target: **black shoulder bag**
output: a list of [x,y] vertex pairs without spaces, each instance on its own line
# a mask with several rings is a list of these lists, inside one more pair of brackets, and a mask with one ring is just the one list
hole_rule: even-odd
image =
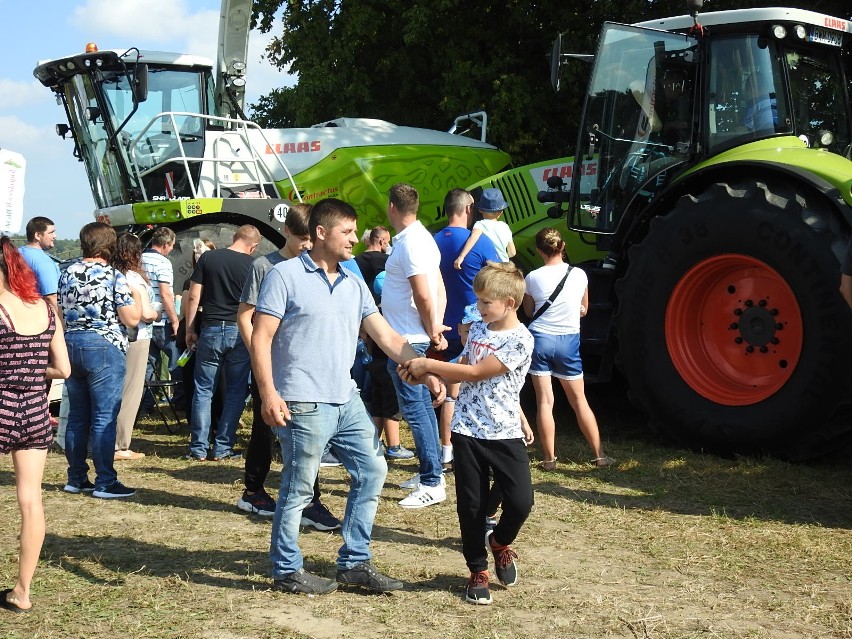
[[541,316],[552,304],[561,292],[573,267],[569,265],[565,275],[558,284],[550,296],[534,314],[529,323],[531,323]]

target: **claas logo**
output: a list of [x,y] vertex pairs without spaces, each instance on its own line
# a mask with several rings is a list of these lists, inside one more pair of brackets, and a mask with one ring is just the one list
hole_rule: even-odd
[[315,140],[310,142],[277,143],[272,145],[266,145],[265,154],[284,154],[293,153],[316,152],[321,151],[321,140]]

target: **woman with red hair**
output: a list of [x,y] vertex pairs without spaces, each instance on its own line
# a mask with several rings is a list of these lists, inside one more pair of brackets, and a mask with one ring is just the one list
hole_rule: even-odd
[[28,612],[31,608],[30,588],[45,534],[45,525],[41,485],[48,447],[53,439],[48,407],[48,380],[69,377],[70,363],[61,329],[56,331],[57,320],[52,309],[39,295],[35,276],[9,238],[2,236],[0,244],[0,454],[11,452],[15,475],[17,498],[21,516],[20,546],[17,581],[14,588],[0,591],[0,607],[16,613]]

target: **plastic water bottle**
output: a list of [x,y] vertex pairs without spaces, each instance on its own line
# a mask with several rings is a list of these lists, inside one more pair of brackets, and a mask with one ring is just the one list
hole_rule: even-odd
[[177,361],[177,365],[180,367],[184,367],[186,365],[193,353],[193,349],[187,348],[180,356]]

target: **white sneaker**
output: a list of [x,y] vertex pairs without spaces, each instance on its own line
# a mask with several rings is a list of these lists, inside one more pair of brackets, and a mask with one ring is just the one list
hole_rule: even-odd
[[[400,483],[399,487],[404,489],[413,490],[420,486],[420,474],[416,474],[410,478],[410,479]],[[440,478],[440,484],[442,487],[446,487],[446,478],[442,475]]]
[[410,494],[398,503],[402,508],[414,509],[421,508],[437,504],[446,500],[446,490],[443,484],[432,487],[421,484]]
[[419,472],[409,479],[399,484],[399,487],[405,489],[415,489],[419,487],[420,483],[420,477]]

